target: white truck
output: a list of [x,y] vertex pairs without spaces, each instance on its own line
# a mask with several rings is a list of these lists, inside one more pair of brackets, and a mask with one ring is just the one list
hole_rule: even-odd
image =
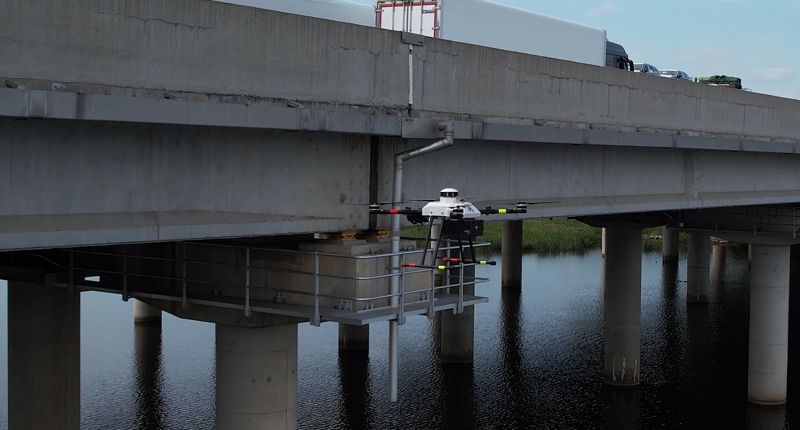
[[606,31],[601,29],[485,0],[378,0],[374,6],[345,0],[217,0],[223,2],[330,20],[405,32],[510,51],[602,66],[606,66]]
[[376,6],[377,16],[376,23],[377,27],[499,49],[601,66],[606,66],[606,53],[607,35],[605,30],[485,0],[378,0]]
[[376,22],[375,8],[371,5],[342,0],[217,0],[225,3],[234,4],[311,17],[374,27]]

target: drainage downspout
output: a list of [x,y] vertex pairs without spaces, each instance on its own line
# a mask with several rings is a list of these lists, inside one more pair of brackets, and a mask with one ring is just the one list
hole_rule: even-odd
[[[402,195],[403,163],[408,160],[450,147],[454,144],[454,123],[450,121],[441,121],[438,125],[438,130],[444,130],[444,138],[422,147],[409,150],[395,154],[392,203],[392,209],[400,209],[400,202]],[[389,384],[390,402],[397,402],[399,357],[398,350],[398,331],[399,325],[397,320],[391,320],[390,324],[389,337],[389,367],[390,377]],[[392,275],[399,273],[400,257],[400,215],[391,216],[391,258],[390,263]],[[393,308],[399,307],[399,276],[391,276],[390,281],[390,303]]]

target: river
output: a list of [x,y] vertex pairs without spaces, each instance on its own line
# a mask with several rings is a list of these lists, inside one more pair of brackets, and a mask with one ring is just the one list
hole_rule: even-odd
[[[401,365],[399,403],[387,402],[387,324],[372,325],[370,354],[338,354],[336,324],[326,323],[319,328],[303,324],[299,330],[298,428],[305,429],[696,429],[731,428],[776,430],[790,427],[786,409],[753,408],[746,402],[749,310],[749,267],[746,248],[729,248],[720,271],[712,263],[711,305],[687,305],[685,298],[686,258],[683,252],[677,272],[663,267],[660,253],[642,253],[642,385],[635,389],[613,389],[602,384],[603,333],[602,259],[598,250],[581,255],[524,256],[524,287],[521,295],[500,292],[500,267],[478,267],[478,275],[492,277],[492,282],[478,286],[478,292],[491,300],[475,310],[475,360],[473,368],[439,366],[436,353],[435,320],[412,316],[400,330]],[[214,429],[214,327],[210,324],[181,320],[165,314],[162,328],[133,327],[131,303],[122,302],[119,296],[97,293],[82,293],[82,430],[142,429]],[[8,427],[7,356],[7,287],[0,282],[0,409],[0,428]],[[793,374],[790,354],[789,411],[793,407],[791,394]]]

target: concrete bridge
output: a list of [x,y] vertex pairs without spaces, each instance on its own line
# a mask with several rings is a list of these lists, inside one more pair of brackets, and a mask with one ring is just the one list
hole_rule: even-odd
[[[474,265],[410,274],[400,293],[390,294],[386,262],[391,255],[386,237],[389,220],[368,215],[368,202],[435,198],[441,188],[454,186],[478,206],[530,201],[528,214],[494,217],[504,221],[504,286],[519,288],[521,217],[569,216],[606,229],[606,382],[617,385],[639,384],[640,228],[665,225],[665,262],[674,258],[677,229],[690,231],[688,296],[695,301],[707,300],[710,235],[753,245],[753,286],[749,396],[756,404],[785,402],[789,253],[800,225],[794,206],[800,204],[800,101],[774,97],[246,7],[201,0],[74,1],[67,7],[54,0],[9,0],[0,23],[0,82],[0,162],[4,171],[0,186],[0,277],[9,280],[10,427],[76,428],[79,411],[78,292],[96,289],[142,300],[141,318],[158,318],[158,308],[179,316],[217,324],[217,428],[295,428],[297,322],[340,322],[340,346],[364,348],[369,323],[388,321],[396,328],[408,314],[443,315],[443,362],[472,362],[472,306],[486,300],[475,295]],[[442,138],[441,121],[454,125],[454,146],[404,163],[402,195],[392,195],[395,154]],[[420,258],[412,242],[406,242],[401,258]],[[255,403],[240,402],[243,397],[274,399]]]

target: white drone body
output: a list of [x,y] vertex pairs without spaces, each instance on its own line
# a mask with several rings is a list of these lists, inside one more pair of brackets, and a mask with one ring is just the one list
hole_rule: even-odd
[[480,210],[470,203],[458,197],[458,190],[451,188],[446,188],[440,191],[440,197],[439,201],[434,201],[429,203],[422,208],[422,216],[451,218],[454,211],[463,219],[470,219],[479,218],[481,214]]

